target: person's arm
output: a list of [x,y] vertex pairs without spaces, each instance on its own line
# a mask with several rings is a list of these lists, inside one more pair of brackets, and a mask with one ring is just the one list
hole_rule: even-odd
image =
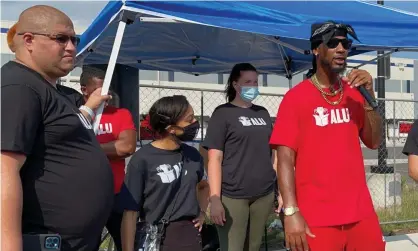
[[221,201],[222,168],[223,154],[226,138],[228,126],[226,120],[228,115],[220,108],[216,108],[209,121],[204,142],[203,142],[202,146],[208,150],[208,172],[207,172],[210,190],[210,196],[209,198],[211,206],[211,212],[210,212],[212,220],[215,224],[222,225],[225,220],[225,213]]
[[368,148],[373,149],[377,149],[379,146],[381,141],[382,131],[382,121],[381,117],[377,111],[371,110],[370,106],[366,105],[365,111],[363,128],[362,129],[360,135],[362,141]]
[[125,210],[123,214],[121,226],[121,238],[122,250],[134,250],[135,235],[136,231],[136,226],[138,217],[138,213],[137,211]]
[[124,210],[121,228],[121,237],[123,250],[133,250],[135,238],[136,226],[138,214],[139,211],[142,207],[144,200],[144,191],[146,179],[146,161],[141,157],[142,155],[139,151],[135,154],[134,154],[128,165],[126,174],[125,179],[120,191],[119,195],[120,207]]
[[104,151],[109,159],[124,159],[128,157],[134,153],[136,149],[137,135],[136,130],[131,114],[128,110],[123,108],[119,108],[117,113],[118,120],[120,124],[119,129],[120,132],[117,140],[106,143],[101,144],[101,146]]
[[402,152],[406,155],[408,156],[408,162],[409,176],[413,179],[418,182],[418,121],[416,121],[411,128],[410,132],[409,133]]
[[22,210],[23,202],[22,185],[20,177],[20,170],[25,162],[27,156],[31,154],[38,133],[38,129],[43,117],[41,99],[37,93],[32,89],[23,85],[7,85],[5,82],[1,89],[1,183],[1,233],[1,250],[9,251],[22,250]]
[[[85,102],[84,106],[90,108],[94,116],[97,109],[100,105],[101,104],[112,98],[111,95],[101,95],[101,92],[102,88],[97,88],[90,96],[88,100]],[[79,109],[83,116],[91,122],[93,122],[93,118],[94,119],[88,112],[83,109]]]
[[295,176],[294,172],[296,151],[297,151],[300,132],[299,126],[300,128],[297,106],[297,96],[293,92],[289,91],[285,96],[280,104],[276,117],[275,123],[270,140],[270,144],[273,150],[276,150],[276,164],[276,170],[278,186],[280,192],[283,198],[283,208],[292,207],[296,207],[297,205],[295,193]]
[[408,162],[409,176],[414,180],[417,182],[418,182],[418,156],[416,155],[409,155],[408,158]]
[[209,198],[210,192],[209,185],[206,179],[200,181],[197,186],[197,195],[199,203],[200,208],[203,213],[206,213],[208,206],[209,202]]
[[223,153],[225,142],[227,130],[226,118],[223,116],[225,115],[222,108],[217,108],[213,113],[209,121],[204,142],[202,143],[202,147],[207,150],[208,166],[208,172],[210,191],[210,200],[220,200],[221,196],[221,192],[222,174],[221,169],[223,158]]
[[294,150],[289,147],[285,146],[279,146],[277,149],[278,168],[277,171],[279,191],[281,192],[283,200],[283,208],[293,207],[297,207],[297,202],[295,192],[295,172],[294,174],[295,158],[296,154]]
[[199,203],[200,208],[202,212],[202,213],[206,213],[208,208],[210,192],[209,185],[205,168],[204,167],[204,159],[202,155],[201,162],[201,169],[200,173],[199,182],[197,186],[197,196]]
[[[378,111],[374,111],[368,103],[367,101],[363,100],[362,104],[364,107],[364,112],[363,114],[364,118],[363,123],[360,134],[360,137],[362,141],[368,148],[373,149],[377,149],[380,145],[382,133],[382,120],[380,115]],[[353,87],[365,86],[365,88],[371,95],[374,99],[375,96],[373,88],[373,79],[371,75],[367,71],[358,69],[353,69],[348,76],[344,79]]]
[[9,152],[1,151],[1,170],[0,174],[1,200],[1,240],[2,240],[0,249],[6,251],[23,250],[22,241],[22,233],[21,224],[23,200],[22,186],[20,176],[20,170],[26,159],[26,155]]
[[210,200],[214,200],[215,199],[217,200],[221,198],[221,193],[222,173],[221,168],[223,157],[223,152],[219,150],[215,149],[210,149],[208,152],[208,172],[210,191]]
[[109,159],[124,159],[128,157],[134,153],[136,149],[136,131],[134,130],[125,130],[120,133],[117,140],[102,144],[101,143],[101,147],[106,154]]
[[293,250],[308,250],[306,234],[313,238],[315,237],[310,231],[302,215],[297,210],[297,203],[295,191],[295,163],[296,155],[298,150],[302,123],[299,118],[298,106],[301,102],[296,92],[292,89],[286,94],[281,103],[278,111],[275,124],[270,141],[270,145],[277,150],[277,155],[278,161],[277,172],[280,192],[283,198],[283,204],[285,217],[284,217],[286,248]]

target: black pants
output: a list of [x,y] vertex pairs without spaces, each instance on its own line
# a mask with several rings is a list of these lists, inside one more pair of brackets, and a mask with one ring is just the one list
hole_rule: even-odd
[[122,218],[123,214],[115,211],[112,211],[112,212],[107,222],[106,227],[114,242],[117,251],[122,251],[121,236],[121,226]]
[[[119,196],[115,195],[114,202],[114,206],[106,224],[106,228],[111,236],[113,240],[115,247],[117,251],[122,251],[121,236],[121,226],[123,214],[123,211],[118,208],[118,197]],[[97,250],[99,250],[101,242],[100,244],[99,242]]]
[[162,242],[161,247],[161,251],[198,251],[202,250],[202,241],[200,233],[194,226],[191,220],[183,220],[181,221],[172,222],[166,227],[164,240]]

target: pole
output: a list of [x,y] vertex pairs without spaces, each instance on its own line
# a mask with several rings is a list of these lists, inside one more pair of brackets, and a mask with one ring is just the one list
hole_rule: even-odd
[[[377,51],[377,56],[379,57],[377,61],[377,97],[381,100],[378,100],[379,110],[382,120],[383,125],[382,130],[382,140],[379,146],[378,151],[378,170],[385,172],[387,168],[387,158],[388,154],[386,144],[386,122],[385,101],[380,99],[385,99],[385,60],[382,56],[384,53],[384,51]],[[384,5],[384,1],[376,1],[380,5]]]

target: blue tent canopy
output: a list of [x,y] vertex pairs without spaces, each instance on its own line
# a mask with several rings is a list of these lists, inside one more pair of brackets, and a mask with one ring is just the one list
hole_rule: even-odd
[[[77,59],[77,64],[107,64],[116,45],[115,38],[121,39],[120,50],[116,47],[116,62],[141,69],[177,71],[194,74],[221,73],[228,72],[236,62],[249,62],[255,65],[261,72],[288,75],[308,69],[311,65],[312,56],[308,55],[310,48],[309,39],[311,23],[330,20],[352,24],[362,43],[355,43],[350,56],[372,50],[383,49],[411,50],[418,46],[418,14],[410,13],[359,1],[340,1],[336,2],[300,1],[289,2],[255,1],[251,2],[231,1],[169,1],[165,2],[147,1],[110,1],[82,36]],[[121,20],[128,24],[117,32]]]

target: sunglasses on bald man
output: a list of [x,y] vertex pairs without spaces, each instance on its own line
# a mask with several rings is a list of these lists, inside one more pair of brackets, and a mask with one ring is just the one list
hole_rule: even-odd
[[74,46],[77,46],[79,44],[80,40],[80,38],[75,36],[71,36],[63,34],[54,34],[56,35],[43,33],[25,32],[22,32],[17,34],[18,35],[23,35],[26,33],[31,33],[29,34],[36,35],[45,36],[61,44],[66,46],[67,45],[70,40]]

